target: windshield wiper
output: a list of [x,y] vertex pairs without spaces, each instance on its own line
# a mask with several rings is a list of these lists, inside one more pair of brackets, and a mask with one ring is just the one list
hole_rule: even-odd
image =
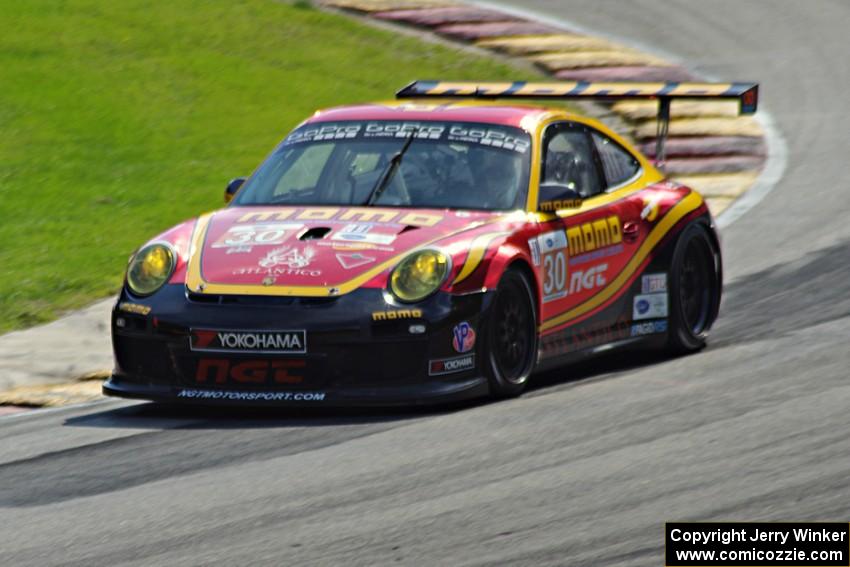
[[418,132],[418,128],[414,128],[399,151],[391,157],[386,167],[374,186],[364,204],[365,206],[369,206],[375,203],[386,189],[397,170],[405,153],[411,145],[414,138]]

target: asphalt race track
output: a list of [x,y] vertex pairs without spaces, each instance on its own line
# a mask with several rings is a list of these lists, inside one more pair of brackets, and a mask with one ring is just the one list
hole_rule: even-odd
[[264,414],[159,411],[146,404],[111,402],[0,419],[0,558],[3,565],[394,564],[661,565],[665,520],[850,520],[850,143],[848,40],[850,5],[846,0],[788,1],[537,0],[523,3],[530,9],[556,14],[587,27],[654,46],[717,78],[757,80],[762,84],[762,100],[788,144],[789,161],[784,178],[760,205],[723,231],[728,274],[724,309],[709,350],[676,361],[618,354],[596,364],[541,377],[536,388],[520,399],[439,412]]

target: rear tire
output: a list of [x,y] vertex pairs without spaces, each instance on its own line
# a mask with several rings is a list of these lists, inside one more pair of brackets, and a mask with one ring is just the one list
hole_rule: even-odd
[[719,307],[721,286],[720,277],[720,254],[703,224],[693,223],[685,229],[679,239],[674,250],[670,271],[669,303],[670,302],[668,347],[673,353],[682,354],[697,351],[705,346],[708,333],[717,316]]
[[486,322],[483,358],[485,371],[492,396],[500,398],[517,396],[524,390],[536,363],[538,342],[536,304],[530,283],[520,270],[510,268],[503,276],[498,285]]

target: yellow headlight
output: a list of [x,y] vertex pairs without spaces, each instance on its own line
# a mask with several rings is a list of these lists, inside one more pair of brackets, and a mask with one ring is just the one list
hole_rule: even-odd
[[131,260],[127,273],[127,282],[131,291],[138,295],[150,295],[159,289],[170,277],[175,266],[175,254],[167,244],[155,243],[141,249]]
[[423,299],[437,290],[446,278],[449,270],[449,258],[441,252],[434,250],[423,250],[414,253],[405,258],[393,271],[390,276],[390,290],[397,299],[406,302],[415,302]]

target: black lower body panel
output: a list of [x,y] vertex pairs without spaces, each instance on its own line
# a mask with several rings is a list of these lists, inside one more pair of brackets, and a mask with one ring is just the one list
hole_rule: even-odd
[[332,300],[299,299],[266,301],[261,298],[192,299],[181,285],[169,285],[147,299],[132,297],[124,290],[113,312],[112,325],[115,371],[103,387],[105,395],[190,404],[380,406],[453,402],[488,395],[488,383],[479,368],[478,345],[455,341],[456,328],[477,330],[492,295],[486,292],[462,296],[438,293],[415,307],[394,304],[380,290],[362,289]]

